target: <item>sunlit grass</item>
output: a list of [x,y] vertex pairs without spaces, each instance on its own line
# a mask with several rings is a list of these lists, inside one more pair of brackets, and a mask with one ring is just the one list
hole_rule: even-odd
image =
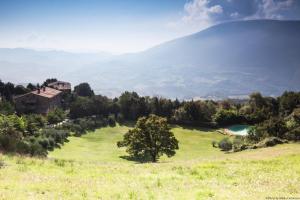
[[70,142],[61,148],[51,152],[48,159],[41,159],[2,155],[0,159],[4,162],[4,166],[0,169],[0,199],[264,199],[268,197],[300,197],[300,144],[287,144],[274,147],[231,154],[226,154],[211,146],[211,140],[218,140],[224,136],[212,131],[208,131],[192,129],[174,128],[173,130],[180,143],[180,149],[174,158],[162,158],[159,163],[153,163],[140,164],[120,158],[126,154],[125,150],[116,148],[116,143],[128,129],[125,125],[112,128],[104,128],[78,138],[74,137],[70,138]]

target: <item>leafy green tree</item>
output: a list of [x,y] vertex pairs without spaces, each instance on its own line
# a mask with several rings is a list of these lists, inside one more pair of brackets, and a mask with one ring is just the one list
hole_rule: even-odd
[[11,115],[15,113],[15,109],[13,105],[9,102],[5,100],[1,101],[0,102],[0,114],[9,115]]
[[244,121],[243,117],[239,115],[236,111],[232,110],[226,110],[220,109],[214,116],[214,120],[217,124],[222,126],[227,125],[236,124],[240,123]]
[[77,97],[75,101],[71,103],[70,108],[70,117],[73,118],[78,118],[82,117],[89,116],[93,115],[95,111],[93,107],[93,102],[91,98],[83,97]]
[[8,83],[5,84],[4,87],[2,95],[4,96],[6,100],[12,102],[13,98],[14,91],[14,87],[15,87],[13,83],[8,82]]
[[134,128],[128,131],[124,136],[123,141],[120,141],[117,143],[118,147],[127,147],[127,152],[132,156],[136,158],[144,158],[150,157],[152,162],[156,162],[161,155],[165,154],[169,157],[174,156],[178,148],[178,141],[170,130],[170,128],[167,122],[166,118],[159,117],[155,115],[151,115],[148,117],[143,117],[139,118]]
[[150,104],[151,113],[160,116],[167,117],[169,120],[172,117],[173,111],[174,106],[172,101],[169,99],[154,97],[150,100],[149,104]]
[[30,83],[25,87],[31,91],[33,91],[37,89],[37,86],[32,84],[33,83]]
[[265,101],[262,95],[258,92],[254,93],[253,93],[248,97],[250,97],[249,104],[253,106],[252,107],[256,109],[260,109],[265,105]]
[[99,95],[95,95],[97,96],[93,96],[91,100],[92,100],[92,104],[91,106],[93,107],[92,112],[92,114],[100,115],[104,116],[108,116],[111,110],[116,109],[112,107],[113,103],[112,100],[108,98],[105,96]]
[[279,98],[279,109],[282,116],[286,116],[292,113],[295,108],[297,108],[297,106],[300,106],[300,93],[292,92],[284,92],[282,96],[280,97]]
[[123,93],[119,98],[120,111],[124,118],[128,120],[135,120],[139,117],[144,116],[148,114],[147,104],[146,103],[145,98],[140,98],[138,94],[135,92],[129,92],[127,91]]
[[191,119],[189,115],[183,106],[180,107],[174,111],[174,115],[172,117],[172,121],[178,124],[186,124],[186,123],[191,121]]
[[284,138],[284,134],[288,131],[285,121],[282,119],[277,117],[273,117],[269,119],[262,122],[251,128],[248,134],[248,138],[251,140],[255,141],[259,141],[267,137],[273,137]]
[[44,116],[37,114],[31,114],[26,116],[27,126],[27,130],[30,135],[32,135],[37,131],[45,126],[46,122],[46,120]]
[[297,109],[294,109],[292,116],[299,125],[300,123],[300,108],[295,108]]
[[3,94],[5,85],[2,81],[1,79],[0,82],[0,96],[4,95]]
[[14,94],[16,95],[20,95],[25,94],[31,91],[29,89],[24,87],[25,86],[19,85],[17,85],[14,89]]
[[93,91],[88,83],[80,83],[80,84],[74,87],[74,93],[78,95],[79,96],[86,97],[90,97],[94,95],[94,91]]
[[24,118],[23,117],[19,117],[16,115],[11,115],[7,116],[3,115],[0,115],[0,149],[2,149],[6,151],[15,151],[17,147],[17,145],[21,140],[23,137],[23,133],[25,130],[26,126],[26,122]]
[[279,118],[275,117],[277,118],[271,118],[267,120],[263,123],[263,126],[268,134],[271,136],[282,138],[284,133],[287,131],[286,123],[285,123],[283,119]]

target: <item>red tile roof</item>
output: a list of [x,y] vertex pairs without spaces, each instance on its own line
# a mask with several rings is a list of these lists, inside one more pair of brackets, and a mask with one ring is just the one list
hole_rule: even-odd
[[44,87],[46,88],[41,88],[39,91],[37,90],[30,92],[33,94],[48,98],[52,98],[56,96],[61,93],[61,91],[48,87]]

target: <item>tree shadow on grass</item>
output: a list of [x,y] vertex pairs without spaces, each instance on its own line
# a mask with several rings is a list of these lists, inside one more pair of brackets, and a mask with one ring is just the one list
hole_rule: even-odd
[[128,161],[134,162],[138,164],[147,163],[151,163],[151,159],[149,158],[141,157],[137,157],[125,155],[123,156],[119,156],[119,157]]
[[130,127],[131,128],[135,126],[136,122],[137,121],[125,121],[123,122],[119,122],[119,125],[124,126]]
[[171,128],[182,128],[184,130],[196,131],[205,132],[216,132],[214,131],[218,130],[218,128],[202,127],[195,126],[189,125],[171,125]]

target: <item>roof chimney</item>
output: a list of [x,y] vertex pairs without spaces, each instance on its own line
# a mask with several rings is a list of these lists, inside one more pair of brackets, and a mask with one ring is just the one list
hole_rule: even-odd
[[44,93],[46,91],[46,87],[44,85],[43,89]]

